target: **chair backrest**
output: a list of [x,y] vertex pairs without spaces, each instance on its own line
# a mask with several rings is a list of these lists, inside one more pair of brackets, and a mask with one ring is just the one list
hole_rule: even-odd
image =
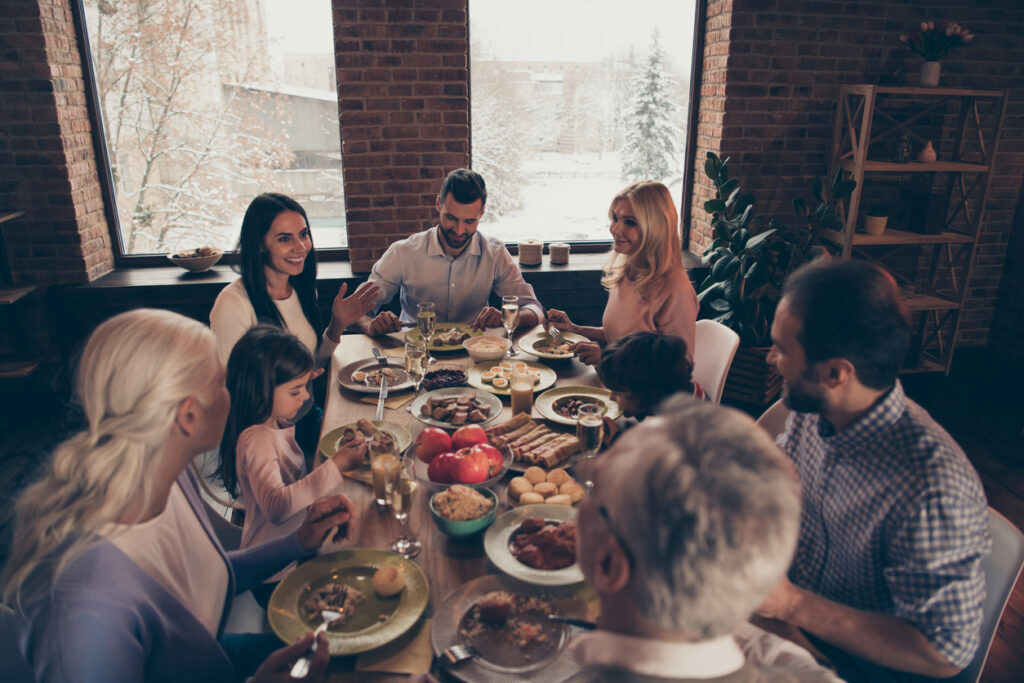
[[996,631],[1006,604],[1024,565],[1024,535],[1008,520],[993,509],[989,507],[989,528],[992,539],[992,551],[982,564],[986,583],[986,594],[983,606],[983,619],[980,630],[980,641],[976,655],[970,664],[957,675],[946,680],[952,683],[975,683],[979,681]]
[[6,605],[0,603],[0,670],[3,680],[7,683],[32,683],[35,679],[32,669],[23,658],[18,647],[17,634],[17,621],[13,610]]
[[786,422],[791,411],[785,406],[782,399],[774,403],[757,419],[757,423],[771,436],[773,440],[785,431],[786,426]]
[[723,325],[711,320],[697,320],[695,346],[692,352],[694,361],[693,380],[702,387],[709,400],[719,405],[729,370],[740,341],[739,337],[734,331]]

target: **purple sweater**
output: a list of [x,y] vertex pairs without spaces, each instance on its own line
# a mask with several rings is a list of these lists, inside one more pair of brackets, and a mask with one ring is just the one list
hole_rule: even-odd
[[226,623],[232,597],[252,587],[305,553],[295,534],[241,551],[225,552],[208,520],[192,473],[187,470],[177,479],[185,496],[228,569],[228,586],[216,639],[190,611],[115,546],[104,540],[78,556],[61,574],[53,591],[26,605],[24,614],[19,620],[19,647],[40,681],[122,682],[137,681],[227,681],[237,678],[233,666],[218,641]]

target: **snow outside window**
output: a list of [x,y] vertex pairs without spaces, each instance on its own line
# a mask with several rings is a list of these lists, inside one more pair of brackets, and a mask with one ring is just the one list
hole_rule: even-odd
[[472,167],[483,175],[488,185],[488,201],[481,229],[510,243],[529,238],[556,241],[609,240],[607,211],[614,195],[630,183],[649,178],[668,185],[678,206],[681,202],[695,5],[694,0],[556,0],[469,0]]
[[234,248],[245,209],[254,196],[268,190],[293,196],[307,211],[317,248],[343,247],[347,244],[334,61],[334,43],[330,0],[84,0],[86,22],[125,254],[165,253],[201,246]]

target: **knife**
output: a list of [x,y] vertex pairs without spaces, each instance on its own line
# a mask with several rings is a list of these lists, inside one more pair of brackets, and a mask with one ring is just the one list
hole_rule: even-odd
[[382,379],[376,411],[376,421],[382,421],[383,419],[384,404],[388,394],[388,385],[386,376],[382,375],[381,379]]
[[594,630],[598,627],[595,622],[586,620],[549,614],[547,619],[550,621],[563,623],[586,630]]

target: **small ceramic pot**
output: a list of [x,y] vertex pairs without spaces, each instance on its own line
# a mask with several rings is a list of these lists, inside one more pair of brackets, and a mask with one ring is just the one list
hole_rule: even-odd
[[918,154],[917,160],[922,163],[934,163],[937,159],[937,154],[930,140],[928,141]]
[[941,63],[936,61],[926,61],[921,63],[919,74],[919,84],[923,87],[938,87],[941,68]]
[[881,235],[884,231],[887,223],[888,217],[886,216],[865,216],[865,230],[868,235],[877,236]]

